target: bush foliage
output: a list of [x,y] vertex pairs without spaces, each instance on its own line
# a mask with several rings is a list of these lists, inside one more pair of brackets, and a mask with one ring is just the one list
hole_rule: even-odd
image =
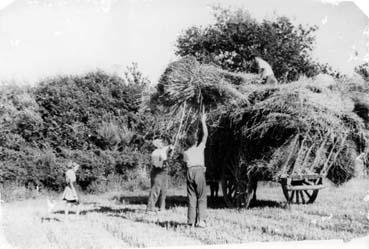
[[140,106],[142,93],[149,81],[137,70],[137,64],[132,64],[127,70],[123,77],[108,74],[102,71],[93,72],[78,76],[60,76],[44,80],[32,88],[25,88],[10,86],[4,86],[0,94],[0,183],[15,182],[29,186],[40,185],[55,190],[63,189],[64,179],[64,173],[67,161],[71,159],[80,164],[81,169],[78,175],[78,183],[83,190],[95,190],[94,186],[104,183],[114,174],[119,174],[125,179],[132,178],[132,172],[145,172],[149,162],[149,153],[152,149],[150,141],[146,139],[146,132],[151,125],[151,119],[140,112]]

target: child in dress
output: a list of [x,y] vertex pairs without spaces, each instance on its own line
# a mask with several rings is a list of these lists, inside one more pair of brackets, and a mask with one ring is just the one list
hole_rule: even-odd
[[69,210],[73,203],[77,208],[76,214],[79,215],[79,197],[75,188],[76,176],[76,172],[79,168],[78,164],[73,162],[69,162],[68,165],[68,169],[66,172],[66,180],[67,186],[66,186],[62,196],[62,200],[65,201],[65,212],[66,218],[69,213]]

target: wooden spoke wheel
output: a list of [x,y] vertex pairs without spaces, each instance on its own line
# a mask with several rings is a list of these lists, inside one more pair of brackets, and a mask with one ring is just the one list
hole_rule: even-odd
[[[309,189],[309,187],[313,187],[321,184],[322,182],[322,178],[316,178],[318,179],[311,180],[305,179],[296,181],[292,181],[290,185],[292,188],[288,188],[287,182],[282,182],[282,187],[283,193],[288,202],[294,204],[309,204],[313,203],[316,199],[319,191],[319,189]],[[304,189],[292,189],[296,186],[303,187],[301,188],[307,187]]]
[[247,207],[249,203],[248,199],[249,195],[247,192],[248,181],[247,172],[247,167],[239,162],[241,161],[238,156],[234,156],[231,160],[227,161],[223,166],[221,181],[222,190],[225,203],[228,207],[233,208]]

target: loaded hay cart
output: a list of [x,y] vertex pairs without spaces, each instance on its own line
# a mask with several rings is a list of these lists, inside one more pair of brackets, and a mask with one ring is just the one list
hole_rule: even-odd
[[[233,153],[231,152],[222,158],[218,158],[218,163],[212,162],[217,157],[213,153],[220,150],[216,147],[223,145],[209,144],[206,153],[208,172],[211,172],[210,177],[208,174],[207,178],[213,178],[210,180],[220,182],[222,189],[224,201],[228,207],[248,207],[252,198],[256,198],[256,189],[258,181],[272,181],[280,183],[282,188],[283,193],[288,203],[297,204],[308,204],[313,203],[316,199],[320,190],[324,188],[323,179],[326,178],[329,169],[340,152],[339,149],[331,148],[330,155],[323,164],[324,166],[317,172],[313,170],[321,159],[319,155],[315,155],[315,159],[310,162],[310,165],[306,165],[309,156],[308,153],[312,153],[313,144],[308,149],[305,141],[301,140],[301,136],[296,135],[289,146],[290,153],[286,157],[280,173],[274,176],[263,173],[263,174],[258,173],[252,174],[249,166],[238,152]],[[304,158],[301,165],[301,160],[296,155]],[[219,156],[224,155],[225,150],[223,147],[223,151]],[[299,171],[299,167],[305,169],[303,172]],[[305,153],[301,152],[305,148]]]
[[176,143],[180,146],[188,134],[200,132],[198,119],[200,111],[204,106],[208,113],[209,137],[205,153],[207,172],[207,178],[221,182],[225,202],[230,207],[248,207],[255,194],[257,181],[272,181],[280,183],[287,201],[291,203],[313,203],[316,199],[320,189],[324,188],[323,179],[327,178],[337,184],[345,182],[354,175],[354,164],[356,156],[368,147],[368,135],[363,120],[354,111],[354,104],[349,94],[345,94],[338,85],[322,85],[310,78],[287,84],[275,86],[260,84],[254,75],[227,72],[214,66],[201,64],[192,57],[185,57],[168,65],[160,80],[155,93],[150,96],[149,106],[163,106],[167,109],[166,114],[170,119],[167,129],[175,131]]

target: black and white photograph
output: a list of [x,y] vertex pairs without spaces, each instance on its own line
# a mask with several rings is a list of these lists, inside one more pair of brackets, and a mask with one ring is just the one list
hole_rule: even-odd
[[0,0],[0,249],[97,249],[181,247],[188,248],[284,248],[369,248],[369,5],[366,1],[314,0]]

